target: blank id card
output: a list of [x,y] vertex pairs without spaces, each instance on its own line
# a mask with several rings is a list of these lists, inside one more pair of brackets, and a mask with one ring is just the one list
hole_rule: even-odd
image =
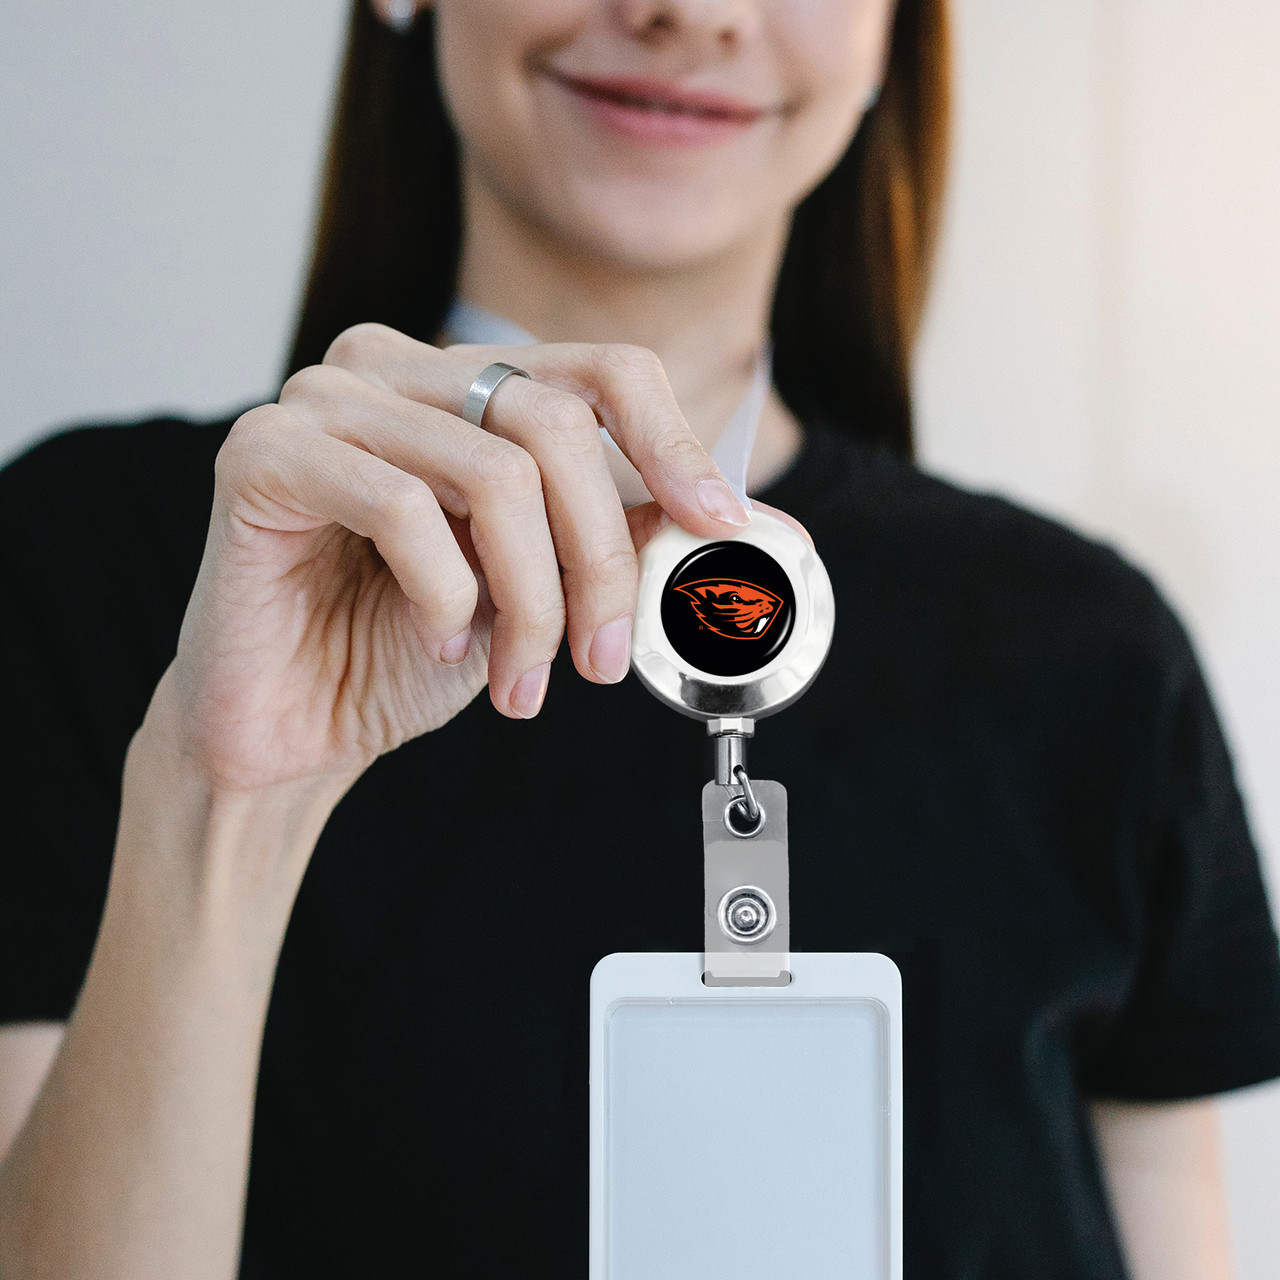
[[869,953],[792,953],[789,987],[706,987],[701,953],[631,953],[606,956],[595,968],[591,993],[591,1280],[899,1280],[901,1272],[901,1000],[899,972],[886,957]]

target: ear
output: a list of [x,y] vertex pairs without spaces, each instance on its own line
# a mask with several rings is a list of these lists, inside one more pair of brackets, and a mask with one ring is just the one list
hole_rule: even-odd
[[421,11],[429,7],[432,0],[370,0],[371,7],[376,17],[397,33],[403,34],[411,28]]

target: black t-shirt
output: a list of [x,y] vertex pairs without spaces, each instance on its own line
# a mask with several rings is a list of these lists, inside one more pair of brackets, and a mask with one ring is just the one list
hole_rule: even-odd
[[[1107,548],[997,497],[970,493],[861,446],[829,424],[808,423],[803,452],[759,497],[798,516],[812,532],[835,585],[835,645],[815,684],[799,702],[757,726],[750,771],[789,788],[792,944],[796,951],[883,951],[900,966],[905,986],[905,1272],[912,1279],[1045,1276],[1103,1280],[1125,1274],[1086,1120],[1085,1098],[1172,1099],[1216,1092],[1280,1075],[1280,963],[1256,856],[1217,721],[1186,634],[1147,578]],[[247,1210],[245,1276],[579,1277],[587,1273],[588,976],[611,951],[699,951],[702,943],[700,792],[713,763],[704,727],[662,705],[632,676],[611,687],[582,680],[562,644],[541,715],[526,723],[499,716],[483,692],[449,724],[375,762],[331,816],[304,881],[283,949],[264,1038]],[[206,535],[214,455],[230,424],[154,421],[65,432],[33,449],[0,474],[0,656],[9,762],[0,779],[0,1022],[67,1017],[82,981],[104,900],[124,750],[172,653]]]

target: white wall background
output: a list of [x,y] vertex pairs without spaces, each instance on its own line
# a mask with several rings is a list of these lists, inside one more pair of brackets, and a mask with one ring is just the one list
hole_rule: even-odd
[[[927,463],[966,482],[1002,490],[1113,541],[1153,572],[1191,625],[1228,727],[1276,902],[1280,868],[1280,268],[1280,3],[1252,0],[956,0],[960,84],[957,158],[941,272],[918,380]],[[170,408],[194,414],[233,407],[267,395],[284,356],[300,282],[325,121],[347,0],[223,0],[211,5],[5,0],[0,34],[0,457],[59,423]],[[1235,1094],[1226,1105],[1228,1165],[1241,1280],[1271,1280],[1280,1233],[1280,1085]]]

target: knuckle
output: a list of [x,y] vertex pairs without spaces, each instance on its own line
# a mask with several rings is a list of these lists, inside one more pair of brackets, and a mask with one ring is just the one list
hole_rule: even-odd
[[361,322],[344,329],[330,342],[322,361],[323,365],[340,365],[349,366],[368,359],[371,353],[384,349],[389,345],[394,331],[388,326],[375,322]]
[[566,618],[566,610],[562,594],[558,591],[551,596],[535,598],[527,602],[522,612],[523,629],[528,638],[546,638],[549,642],[559,638],[563,631]]
[[595,359],[598,370],[610,380],[621,378],[629,380],[661,378],[665,380],[665,372],[660,357],[651,349],[637,344],[623,343],[607,343],[596,346]]
[[416,524],[428,516],[436,500],[426,483],[406,473],[396,473],[381,478],[374,482],[371,502],[383,527],[391,531]]
[[256,461],[269,454],[284,424],[284,415],[277,404],[267,404],[248,410],[236,420],[215,456],[214,469],[215,479],[235,484]]
[[311,365],[298,370],[287,379],[282,388],[279,399],[281,404],[288,402],[299,402],[305,404],[317,404],[330,399],[336,391],[340,379],[335,370],[323,365]]
[[539,397],[534,409],[540,428],[559,445],[582,449],[594,446],[598,433],[598,424],[594,412],[584,400],[575,394],[557,389],[548,389]]
[[668,430],[658,434],[653,440],[651,446],[653,455],[663,464],[678,469],[706,469],[708,455],[699,441],[690,433]]
[[478,585],[474,576],[469,571],[437,584],[432,605],[432,612],[446,630],[453,631],[460,628],[474,614],[478,601]]
[[541,473],[534,458],[519,446],[499,437],[486,434],[476,445],[471,461],[471,466],[474,476],[483,486],[514,495],[524,495],[535,489],[541,490]]
[[630,582],[638,577],[638,560],[633,547],[629,545],[607,549],[587,562],[582,571],[583,583],[589,587],[611,587],[621,582]]

